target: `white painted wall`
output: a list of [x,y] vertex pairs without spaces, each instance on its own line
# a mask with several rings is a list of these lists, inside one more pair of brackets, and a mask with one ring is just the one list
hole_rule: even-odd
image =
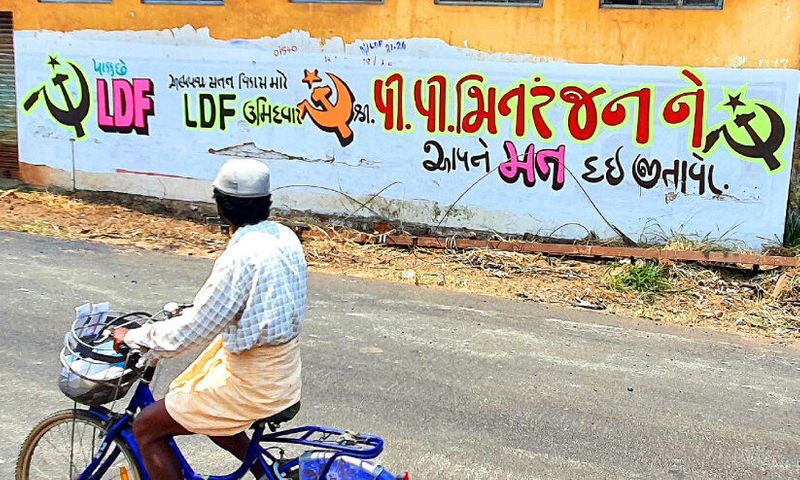
[[[689,144],[690,126],[668,127],[659,119],[665,101],[689,85],[677,67],[579,65],[537,62],[525,56],[490,54],[451,47],[432,39],[405,39],[400,48],[387,52],[387,42],[370,48],[363,41],[348,45],[335,41],[324,44],[302,32],[292,32],[274,40],[222,42],[189,28],[168,32],[73,32],[24,31],[15,33],[21,162],[71,171],[73,128],[64,127],[52,119],[41,97],[27,114],[22,107],[32,91],[45,84],[49,97],[64,109],[63,96],[52,83],[53,74],[64,72],[73,99],[79,98],[75,76],[67,66],[67,59],[83,68],[90,86],[92,105],[84,124],[86,136],[73,144],[79,187],[139,193],[188,200],[209,200],[205,186],[229,155],[252,155],[264,159],[273,170],[273,186],[312,185],[325,188],[295,187],[277,189],[275,196],[280,207],[346,216],[358,206],[330,188],[364,200],[388,186],[363,214],[436,225],[452,203],[468,190],[442,225],[454,227],[579,238],[591,230],[606,238],[616,235],[592,206],[587,195],[610,222],[634,239],[670,232],[720,237],[755,248],[783,234],[800,85],[800,72],[783,70],[696,69],[705,79],[708,113],[706,134],[725,121],[737,141],[750,143],[748,133],[731,123],[731,108],[721,107],[730,93],[745,92],[736,113],[758,112],[757,134],[766,139],[765,114],[754,102],[759,101],[779,112],[785,132],[776,155],[785,167],[770,173],[762,161],[746,161],[723,143],[703,160],[707,171],[714,165],[714,181],[724,194],[698,193],[696,181],[690,180],[685,194],[673,183],[642,189],[634,180],[631,167],[638,154],[671,165],[674,159],[697,163]],[[557,98],[545,112],[556,136],[546,142],[528,128],[525,138],[515,138],[511,121],[500,117],[498,134],[430,134],[414,105],[413,82],[443,72],[451,80],[448,126],[454,117],[454,83],[464,74],[481,73],[502,92],[537,75],[557,88],[568,82],[605,86],[611,93],[599,98],[599,107],[624,90],[652,84],[655,93],[651,144],[634,146],[632,121],[617,129],[601,128],[594,140],[581,143],[570,137],[566,129],[567,103]],[[359,104],[367,104],[376,123],[351,122],[353,142],[343,147],[335,135],[318,129],[307,115],[302,124],[253,127],[241,115],[244,102],[263,94],[272,102],[293,107],[313,93],[302,80],[306,69],[318,69],[321,80],[314,87],[332,86],[328,71],[345,81]],[[567,173],[563,188],[554,191],[549,180],[538,180],[534,187],[507,183],[494,171],[484,177],[483,167],[466,172],[459,162],[456,172],[426,171],[421,162],[433,156],[422,149],[427,140],[436,140],[448,151],[457,147],[476,155],[488,150],[490,169],[505,161],[504,140],[513,140],[521,156],[530,142],[538,149],[565,146],[565,166],[577,179]],[[155,114],[147,118],[148,134],[103,132],[98,126],[97,78],[152,79]],[[186,128],[182,94],[189,93],[194,102],[199,92],[236,94],[238,100],[229,103],[237,112],[225,131]],[[411,132],[386,132],[373,95],[374,81],[400,71],[405,76],[405,113]],[[604,161],[621,146],[624,178],[618,185],[583,181],[586,158],[597,155],[598,175],[605,172]],[[170,76],[233,77],[234,88],[170,88]],[[286,89],[239,89],[238,74],[275,76],[278,69],[286,75]],[[95,71],[94,63],[125,64],[112,75]],[[54,69],[47,63],[51,54],[61,63]]]

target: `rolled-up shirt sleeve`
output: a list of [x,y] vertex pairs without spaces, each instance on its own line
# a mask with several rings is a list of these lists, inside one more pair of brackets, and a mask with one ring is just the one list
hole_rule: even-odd
[[124,339],[126,344],[133,347],[143,347],[149,350],[149,355],[157,357],[169,357],[177,355],[199,344],[207,342],[220,333],[232,322],[236,321],[247,300],[247,294],[242,290],[248,281],[247,277],[249,269],[245,266],[223,256],[218,259],[209,277],[197,294],[191,307],[183,311],[181,315],[165,321],[151,323],[139,328],[128,331]]

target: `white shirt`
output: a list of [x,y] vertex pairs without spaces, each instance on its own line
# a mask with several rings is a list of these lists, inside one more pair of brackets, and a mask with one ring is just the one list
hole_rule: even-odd
[[224,347],[235,354],[258,346],[283,344],[298,336],[305,316],[307,297],[307,266],[302,247],[296,235],[288,228],[276,222],[264,221],[256,225],[249,225],[238,229],[232,237],[226,249],[217,260],[209,277],[194,299],[193,307],[187,309],[179,316],[165,321],[151,323],[128,332],[125,337],[125,344],[147,348],[153,357],[170,357],[194,346],[208,342],[220,333],[224,333]]

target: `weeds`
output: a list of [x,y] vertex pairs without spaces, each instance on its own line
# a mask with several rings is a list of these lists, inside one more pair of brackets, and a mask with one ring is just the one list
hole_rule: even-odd
[[737,251],[722,239],[710,237],[709,235],[690,237],[680,234],[678,234],[668,240],[663,247],[666,250],[695,251],[706,252],[706,253],[713,252],[731,253]]
[[790,211],[787,216],[785,227],[785,233],[782,239],[777,235],[771,239],[765,239],[765,254],[783,256],[796,256],[800,255],[800,213],[794,211]]
[[784,247],[795,250],[800,250],[800,214],[794,211],[789,213],[786,224],[786,228],[783,245]]
[[59,228],[55,227],[47,222],[45,221],[38,221],[34,223],[24,223],[20,224],[18,230],[24,232],[33,234],[44,235],[51,235],[56,234],[59,230]]
[[725,231],[714,235],[710,232],[705,234],[689,233],[685,231],[685,225],[681,225],[677,230],[673,229],[666,230],[658,223],[651,221],[646,226],[641,235],[642,243],[657,246],[666,250],[713,252],[729,253],[747,250],[745,245],[737,245],[736,241],[730,240],[729,235],[736,229],[736,225]]
[[668,273],[662,265],[654,262],[642,262],[640,263],[627,265],[617,268],[609,273],[607,282],[610,287],[616,290],[633,290],[640,293],[651,294],[657,294],[664,293],[672,289],[672,283],[669,278]]
[[[661,321],[754,333],[800,343],[800,269],[765,269],[757,275],[719,266],[663,261],[659,263],[609,264],[602,260],[581,260],[489,250],[426,251],[422,249],[409,250],[356,244],[361,233],[342,228],[311,227],[310,233],[303,236],[303,245],[313,269],[330,273],[401,281],[403,272],[411,270],[420,287],[438,286],[486,295],[583,308],[605,307],[609,313],[643,317]],[[171,218],[158,215],[145,215],[128,206],[36,191],[28,192],[19,190],[0,196],[0,230],[13,230],[121,245],[133,246],[207,258],[216,257],[229,240],[217,231],[208,232],[205,225],[189,221],[181,212]],[[689,240],[705,240],[704,251],[724,241],[724,233],[713,239],[692,234],[684,228],[666,231],[653,227],[649,233],[679,249],[681,233]],[[775,238],[776,248],[782,245],[783,238]],[[795,217],[794,224],[800,224],[800,218]]]

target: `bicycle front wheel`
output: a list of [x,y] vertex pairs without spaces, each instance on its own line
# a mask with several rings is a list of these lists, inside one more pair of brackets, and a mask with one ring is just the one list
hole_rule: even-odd
[[[105,425],[95,417],[81,410],[64,410],[53,414],[38,424],[28,436],[21,448],[16,467],[16,480],[72,480],[79,477],[90,464],[107,433]],[[102,480],[141,480],[134,456],[122,438],[118,437],[113,441],[99,465],[104,471],[96,471],[92,478]]]

